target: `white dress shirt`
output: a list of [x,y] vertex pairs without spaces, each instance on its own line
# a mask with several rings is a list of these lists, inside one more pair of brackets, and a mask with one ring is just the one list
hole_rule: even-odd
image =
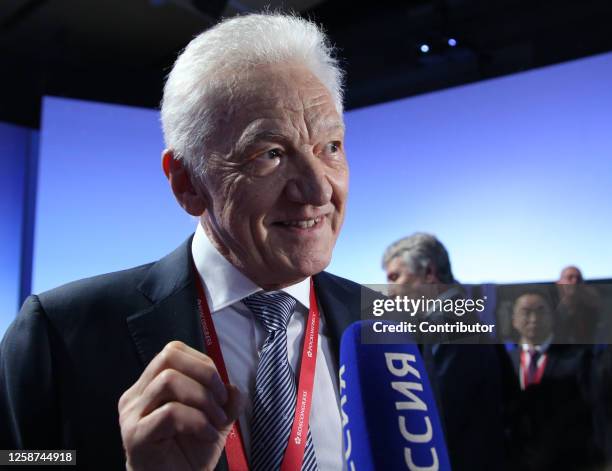
[[[255,387],[255,380],[260,351],[267,336],[267,332],[241,300],[250,295],[262,290],[222,256],[209,240],[199,223],[192,242],[192,253],[195,264],[202,281],[230,381],[242,391],[246,399],[246,408],[239,418],[239,422],[248,459],[250,455],[250,420],[252,412],[252,398]],[[319,470],[341,470],[343,466],[342,431],[337,384],[336,372],[331,353],[329,336],[325,327],[324,314],[321,310],[321,315],[313,396],[310,418],[310,428]],[[296,307],[288,326],[287,333],[288,360],[298,378],[304,331],[309,308],[310,278],[281,290],[297,299]]]
[[[528,353],[531,348],[538,352],[543,356],[547,353],[546,352],[552,343],[553,339],[553,335],[549,335],[541,344],[537,345],[531,345],[527,343],[521,344],[521,350]],[[528,362],[525,366],[529,366]]]

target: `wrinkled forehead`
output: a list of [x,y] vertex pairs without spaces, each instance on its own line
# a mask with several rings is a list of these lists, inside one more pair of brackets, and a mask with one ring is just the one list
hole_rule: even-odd
[[286,134],[296,134],[309,139],[314,139],[318,134],[332,132],[343,137],[344,127],[343,118],[337,111],[331,93],[320,80],[304,67],[287,67],[280,65],[255,68],[244,73],[232,88],[213,97],[215,109],[215,136],[223,140],[222,145],[231,146],[248,134],[255,135],[260,132],[270,131]]

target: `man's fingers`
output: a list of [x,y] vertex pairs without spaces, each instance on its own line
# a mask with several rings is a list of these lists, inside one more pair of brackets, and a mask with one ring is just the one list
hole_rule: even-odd
[[144,417],[167,402],[178,402],[202,411],[218,429],[224,427],[229,419],[213,393],[198,382],[178,371],[173,369],[166,369],[156,376],[147,386],[140,397],[136,412],[139,417]]
[[137,427],[135,442],[140,443],[150,443],[170,439],[180,435],[192,435],[206,442],[215,442],[221,437],[220,433],[207,418],[202,411],[177,402],[169,402],[144,417],[138,422]]
[[226,389],[212,360],[206,355],[191,348],[180,342],[175,341],[167,344],[164,348],[149,364],[137,382],[135,393],[140,396],[150,382],[164,370],[169,369],[176,370],[198,382],[212,391],[220,404],[224,405],[228,399]]

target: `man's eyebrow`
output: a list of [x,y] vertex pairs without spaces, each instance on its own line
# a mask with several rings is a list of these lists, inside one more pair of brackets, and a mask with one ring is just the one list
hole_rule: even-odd
[[[277,142],[290,140],[291,137],[281,130],[272,128],[262,129],[258,124],[254,123],[253,125],[248,127],[239,138],[235,145],[235,149],[242,153],[254,144],[260,141],[268,141]],[[330,133],[337,130],[344,132],[346,127],[342,121],[333,120],[324,122],[323,122],[317,126],[317,132],[325,132]]]
[[288,138],[285,133],[275,129],[258,129],[254,128],[246,131],[241,135],[236,144],[236,149],[243,151],[252,145],[259,141],[276,141],[287,140]]
[[321,123],[321,125],[316,127],[320,131],[322,131],[329,132],[337,130],[345,131],[345,126],[343,122],[342,121],[332,120],[333,121],[328,121]]

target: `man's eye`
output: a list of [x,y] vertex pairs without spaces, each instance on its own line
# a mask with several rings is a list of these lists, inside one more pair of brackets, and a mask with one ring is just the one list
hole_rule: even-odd
[[279,158],[282,156],[282,152],[281,149],[275,148],[277,149],[272,149],[263,154],[266,158],[272,159]]
[[335,154],[339,152],[340,151],[341,143],[338,141],[334,141],[327,144],[326,149],[327,153],[331,154]]
[[342,141],[331,141],[325,145],[324,149],[320,156],[323,158],[326,158],[332,161],[339,159],[343,155],[342,150]]
[[253,174],[259,176],[263,176],[270,173],[281,163],[281,159],[283,156],[283,150],[280,148],[273,148],[260,154],[250,161],[250,167]]

